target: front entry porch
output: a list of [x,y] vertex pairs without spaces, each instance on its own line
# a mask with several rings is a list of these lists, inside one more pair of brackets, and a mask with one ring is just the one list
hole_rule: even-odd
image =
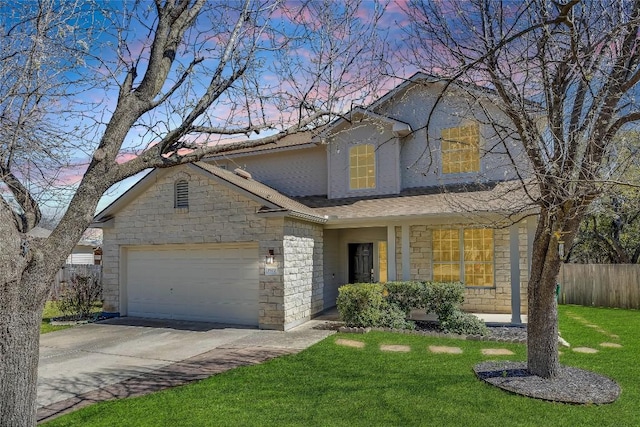
[[486,221],[470,222],[470,218],[439,217],[366,227],[330,225],[324,229],[324,309],[334,307],[339,287],[347,283],[399,281],[416,280],[420,281],[439,280],[443,281],[460,280],[467,284],[464,308],[466,312],[507,315],[512,316],[509,323],[522,324],[522,313],[526,314],[526,288],[535,224],[534,218],[511,224]]

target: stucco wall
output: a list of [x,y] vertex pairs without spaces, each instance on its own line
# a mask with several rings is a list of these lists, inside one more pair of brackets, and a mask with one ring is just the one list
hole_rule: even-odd
[[[285,239],[285,219],[281,217],[268,218],[255,214],[261,205],[229,188],[187,168],[183,167],[160,172],[156,177],[156,181],[139,196],[116,214],[113,228],[104,228],[103,262],[103,272],[105,311],[118,312],[122,311],[120,289],[120,255],[122,246],[141,245],[257,242],[259,257],[259,323],[262,328],[281,329],[298,319],[298,311],[307,316],[314,313],[322,303],[322,266],[317,273],[315,266],[309,277],[304,273],[304,281],[308,281],[317,294],[303,292],[300,298],[309,297],[306,309],[292,309],[285,315],[286,308],[285,297],[299,293],[297,276],[289,270],[283,277],[283,272],[293,259],[287,255],[295,247],[297,251],[301,245],[293,244],[291,238]],[[320,226],[298,222],[293,227],[288,220],[288,236],[305,238],[312,237],[312,243],[307,251],[311,251],[315,260],[321,259],[322,247],[322,231]],[[174,183],[179,179],[187,179],[189,183],[189,209],[174,209]],[[264,256],[269,250],[273,249],[279,274],[266,276],[264,272]],[[320,295],[320,302],[317,297],[312,300],[313,295]],[[311,268],[305,264],[302,269]],[[297,290],[291,291],[289,285]],[[288,244],[285,250],[284,240]],[[300,301],[299,306],[305,305]]]
[[[391,131],[391,125],[384,125],[378,121],[365,120],[357,122],[350,128],[336,130],[334,135],[328,141],[328,175],[329,179],[328,198],[360,197],[374,195],[396,194],[400,191],[399,158],[399,144],[398,140]],[[371,144],[375,147],[376,183],[375,188],[367,189],[350,189],[350,181],[349,152],[351,148],[363,144]]]
[[248,154],[232,156],[226,159],[217,159],[213,164],[225,166],[229,171],[239,167],[251,173],[253,178],[289,196],[327,195],[327,163],[326,146],[321,145],[274,152],[263,152],[252,155]]
[[[442,129],[461,125],[471,120],[476,120],[482,123],[490,123],[500,120],[507,121],[506,117],[487,101],[481,109],[477,104],[477,99],[462,93],[456,94],[451,88],[444,98],[439,99],[439,103],[430,118],[428,128],[426,123],[435,101],[441,94],[442,87],[435,85],[408,85],[407,90],[401,91],[377,108],[378,113],[409,123],[416,132],[402,139],[399,170],[401,174],[402,188],[424,187],[480,181],[514,179],[515,173],[508,156],[504,154],[505,146],[499,144],[492,126],[485,124],[481,125],[481,173],[441,174],[440,138]],[[513,158],[520,160],[526,165],[526,157],[520,145],[509,140],[506,144]],[[484,113],[488,111],[489,117]]]
[[325,229],[323,235],[323,259],[324,281],[323,291],[324,297],[325,309],[335,306],[338,293],[338,288],[345,283],[343,278],[345,274],[344,270],[340,248],[340,230],[330,229]]
[[403,280],[403,271],[402,248],[402,227],[398,226],[394,226],[395,234],[395,249],[396,257],[395,255],[396,263],[396,280],[400,281]]

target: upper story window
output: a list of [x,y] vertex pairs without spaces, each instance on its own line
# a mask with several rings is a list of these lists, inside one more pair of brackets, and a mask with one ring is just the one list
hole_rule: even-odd
[[175,183],[174,194],[174,206],[176,209],[181,208],[189,208],[189,186],[188,181],[184,180],[180,180]]
[[492,229],[476,228],[468,229],[443,229],[433,230],[433,280],[442,282],[463,281],[467,287],[494,287],[494,237]]
[[349,151],[350,189],[366,189],[375,188],[376,184],[375,157],[375,147],[371,144],[362,144],[364,145],[353,146]]
[[480,172],[480,157],[479,148],[480,142],[479,127],[478,123],[468,125],[443,129],[441,136],[442,170],[444,174]]

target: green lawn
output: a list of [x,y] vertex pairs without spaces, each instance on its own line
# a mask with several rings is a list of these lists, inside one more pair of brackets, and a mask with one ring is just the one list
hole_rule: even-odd
[[[68,325],[51,325],[50,322],[52,318],[61,317],[63,314],[57,307],[55,302],[49,300],[45,305],[43,313],[43,318],[41,324],[40,332],[41,334],[69,328],[73,326],[72,324]],[[95,302],[92,306],[92,312],[97,314],[102,311],[102,302]]]
[[[525,360],[525,345],[452,340],[375,332],[362,335],[337,334],[296,355],[279,358],[260,365],[236,369],[200,382],[143,397],[97,404],[50,422],[46,426],[365,426],[627,426],[640,425],[640,364],[637,359],[640,352],[640,312],[636,311],[563,306],[560,310],[560,327],[563,337],[574,346],[586,346],[599,349],[598,354],[581,354],[563,350],[561,363],[597,371],[611,377],[621,385],[623,391],[618,401],[609,405],[576,406],[545,402],[510,394],[476,380],[472,370],[474,364],[487,359]],[[460,346],[464,351],[462,355],[432,354],[426,350],[429,345]],[[512,349],[516,356],[484,357],[479,350],[487,347]],[[410,353],[388,353],[379,350],[379,344],[402,344],[412,346]],[[339,346],[334,341],[339,338],[364,341],[367,345],[362,349]],[[603,342],[618,342],[623,348],[603,348],[598,345]]]
[[44,309],[40,332],[41,334],[55,331],[72,327],[67,325],[60,325],[54,326],[49,323],[52,318],[56,317],[61,316],[62,313],[58,310],[54,302],[48,301],[46,304]]

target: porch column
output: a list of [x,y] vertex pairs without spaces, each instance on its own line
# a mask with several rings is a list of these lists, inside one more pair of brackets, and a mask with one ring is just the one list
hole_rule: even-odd
[[387,280],[392,281],[397,281],[396,262],[396,244],[395,229],[395,225],[388,225],[387,228]]
[[402,259],[402,277],[405,282],[411,279],[410,248],[410,226],[405,224],[406,225],[402,225],[401,232],[401,238],[402,249],[401,253]]
[[522,324],[520,305],[520,267],[519,263],[520,259],[519,246],[519,227],[517,223],[511,225],[509,229],[510,243],[510,262],[511,284],[511,311],[512,315],[511,324]]

